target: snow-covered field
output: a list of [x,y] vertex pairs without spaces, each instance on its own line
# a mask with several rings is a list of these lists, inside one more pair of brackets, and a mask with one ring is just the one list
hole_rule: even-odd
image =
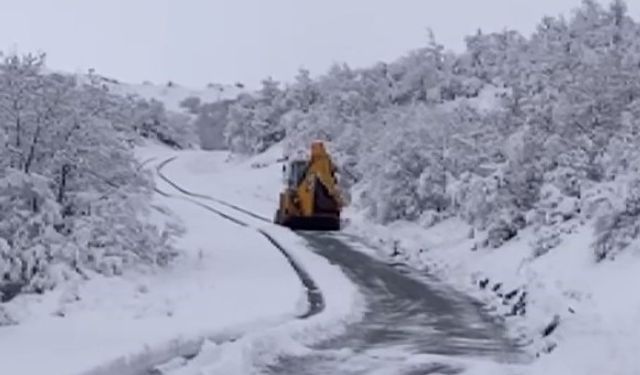
[[[277,327],[286,321],[291,328],[303,335],[306,325],[295,320],[297,316],[307,310],[306,294],[300,281],[283,255],[254,229],[238,226],[176,195],[168,197],[159,194],[154,198],[158,209],[149,219],[158,222],[171,222],[175,216],[187,230],[176,245],[184,252],[171,267],[160,272],[144,272],[109,278],[95,276],[90,282],[80,282],[41,296],[20,296],[5,306],[13,316],[20,316],[20,325],[0,328],[0,373],[25,375],[46,373],[59,374],[129,374],[159,361],[196,350],[202,340],[210,338],[218,342],[250,331],[256,334],[268,327]],[[327,308],[323,317],[317,319],[316,328],[326,332],[328,327],[352,313],[355,294],[340,272],[317,256],[306,252],[303,243],[294,235],[284,231],[272,230],[279,241],[297,250],[296,254],[327,295]],[[149,158],[151,153],[160,160],[167,152],[159,148],[152,150],[141,150],[140,158]],[[176,193],[170,186],[158,180],[158,188],[165,193]]]

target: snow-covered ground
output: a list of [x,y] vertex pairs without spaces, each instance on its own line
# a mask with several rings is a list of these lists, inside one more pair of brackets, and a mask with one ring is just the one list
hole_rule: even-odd
[[520,336],[532,354],[541,356],[527,371],[532,374],[640,374],[640,329],[637,324],[640,319],[640,297],[628,290],[637,276],[640,260],[632,254],[626,254],[615,261],[595,264],[590,247],[592,232],[591,226],[567,222],[561,245],[542,256],[534,257],[530,244],[535,235],[529,229],[500,248],[472,250],[476,241],[470,235],[470,227],[455,218],[426,229],[414,223],[398,223],[388,226],[373,225],[353,212],[349,232],[368,234],[369,238],[389,252],[381,256],[391,257],[395,246],[399,253],[394,258],[418,268],[425,269],[465,291],[482,299],[499,315],[505,316],[514,334]]
[[[302,334],[306,326],[295,318],[307,310],[306,292],[292,268],[282,254],[254,229],[236,225],[176,195],[168,198],[158,193],[154,201],[158,211],[151,214],[150,220],[171,223],[176,217],[187,231],[176,244],[183,252],[170,268],[158,272],[144,271],[119,277],[108,278],[96,276],[87,282],[79,282],[41,296],[20,296],[4,306],[12,315],[21,319],[19,325],[0,328],[0,373],[25,375],[46,373],[65,374],[129,374],[156,362],[196,349],[202,340],[209,338],[216,341],[287,324]],[[339,270],[304,249],[304,244],[294,235],[285,231],[271,230],[280,242],[295,249],[297,256],[328,295],[327,312],[317,321],[316,328],[328,332],[327,328],[336,326],[336,321],[352,314],[356,294]],[[140,158],[158,157],[159,161],[168,154],[162,147],[151,150],[141,150]],[[158,187],[162,192],[175,193],[171,186],[158,180]],[[153,167],[155,160],[146,165]]]
[[[211,152],[195,150],[189,151],[179,151],[169,155],[162,146],[156,146],[158,151],[161,155],[178,156],[176,160],[166,165],[163,169],[166,175],[179,182],[180,186],[192,192],[221,200],[249,209],[253,212],[271,220],[278,204],[277,200],[282,186],[282,177],[281,164],[277,162],[282,158],[282,149],[277,146],[254,158],[245,159],[232,156],[227,152]],[[148,150],[153,153],[151,146]]]

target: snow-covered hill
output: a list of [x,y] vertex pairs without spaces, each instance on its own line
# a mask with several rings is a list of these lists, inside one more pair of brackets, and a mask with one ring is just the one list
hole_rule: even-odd
[[158,84],[149,82],[139,83],[128,83],[105,77],[98,76],[102,83],[108,87],[111,92],[125,96],[132,95],[149,100],[153,99],[162,102],[168,110],[178,112],[185,111],[179,104],[184,100],[188,98],[193,97],[200,99],[203,103],[208,103],[215,102],[227,99],[232,99],[246,90],[242,85],[233,85],[210,84],[200,88],[194,88],[183,86],[177,83],[169,82],[165,84]]

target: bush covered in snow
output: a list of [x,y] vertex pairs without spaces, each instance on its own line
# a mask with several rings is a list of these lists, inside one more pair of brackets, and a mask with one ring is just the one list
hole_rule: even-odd
[[195,146],[198,142],[197,135],[195,129],[187,115],[175,112],[167,111],[163,103],[153,99],[149,100],[141,99],[133,99],[132,115],[133,129],[141,136],[145,138],[156,140],[170,147],[179,149],[190,148]]
[[[145,223],[153,187],[150,176],[140,171],[132,148],[145,133],[171,134],[166,127],[158,128],[158,121],[148,123],[150,107],[111,94],[90,78],[82,83],[76,77],[44,72],[44,56],[23,56],[9,55],[0,64],[0,292],[42,292],[67,279],[83,277],[92,272],[114,275],[135,264],[164,265],[174,254],[167,237],[157,228]],[[151,103],[155,115],[164,116],[162,110]]]
[[[634,244],[640,237],[640,180],[635,178],[628,183],[627,190],[618,207],[613,208],[611,211],[599,216],[596,222],[596,240],[593,245],[595,255],[598,262],[608,258],[614,258],[617,253]],[[638,243],[635,243],[635,248],[638,249]]]

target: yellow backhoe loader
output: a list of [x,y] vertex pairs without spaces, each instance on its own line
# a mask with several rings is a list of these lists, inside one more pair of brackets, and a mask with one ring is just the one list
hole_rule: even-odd
[[283,169],[285,175],[286,185],[284,191],[280,192],[279,206],[274,219],[275,223],[297,230],[340,230],[340,214],[343,203],[337,186],[336,169],[322,142],[314,142],[311,146],[310,159],[297,159],[290,161]]

